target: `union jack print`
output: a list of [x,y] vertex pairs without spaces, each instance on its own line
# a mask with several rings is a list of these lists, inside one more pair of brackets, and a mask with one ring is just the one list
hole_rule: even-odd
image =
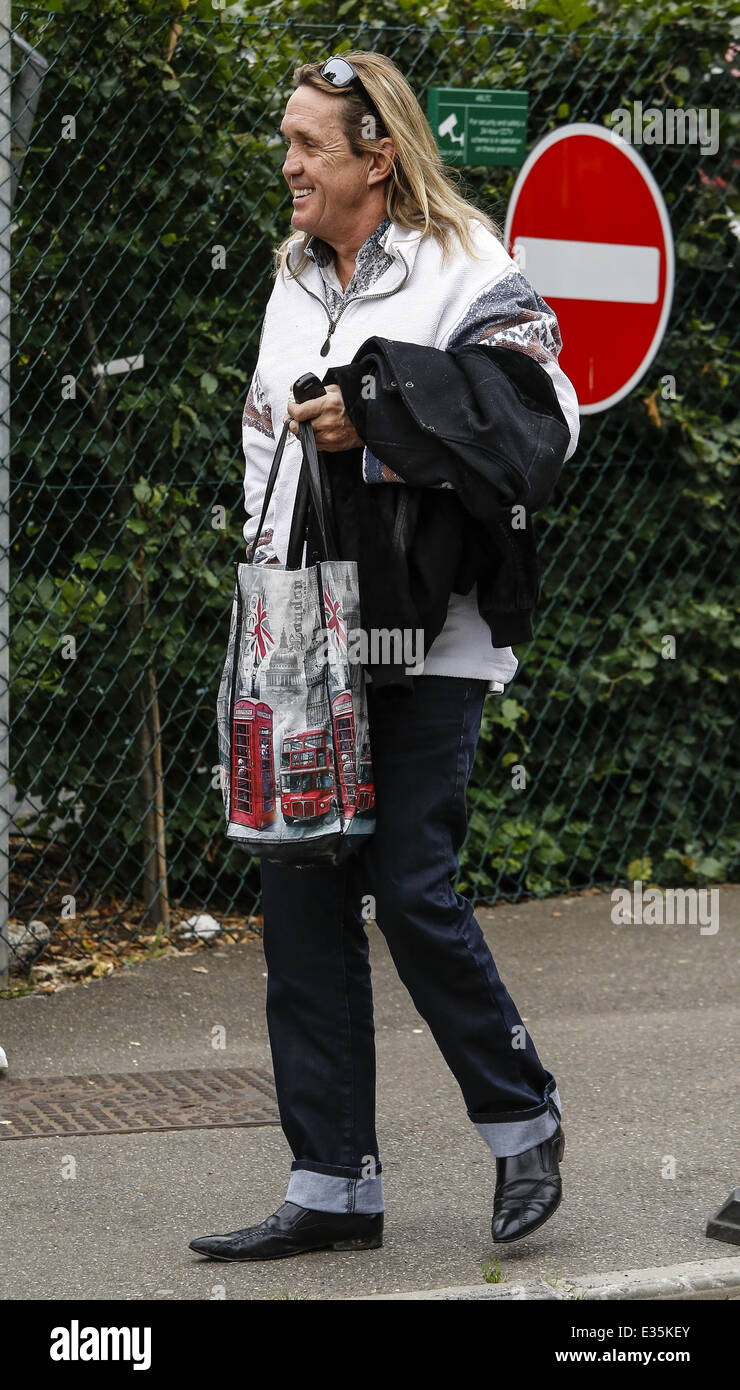
[[274,639],[267,624],[267,616],[265,600],[265,592],[263,589],[257,598],[253,613],[253,625],[249,628],[248,635],[254,645],[255,656],[262,660],[268,652],[268,644],[274,645]]
[[328,629],[335,632],[341,649],[346,649],[346,632],[344,620],[341,611],[341,600],[333,598],[328,582],[324,592],[324,597],[328,618]]

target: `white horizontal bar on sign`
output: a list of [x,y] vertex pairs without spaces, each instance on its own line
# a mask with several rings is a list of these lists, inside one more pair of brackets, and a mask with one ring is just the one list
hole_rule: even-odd
[[629,303],[655,303],[658,297],[660,262],[660,253],[658,247],[531,237],[518,237],[512,254],[522,272],[543,297]]
[[96,365],[93,368],[93,374],[99,375],[104,374],[108,375],[124,373],[130,370],[137,370],[143,368],[144,364],[144,357],[142,353],[134,357],[113,360],[107,363]]

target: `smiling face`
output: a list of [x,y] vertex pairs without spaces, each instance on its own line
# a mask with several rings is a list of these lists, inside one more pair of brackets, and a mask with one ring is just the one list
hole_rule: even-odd
[[353,154],[340,120],[340,100],[303,83],[290,97],[280,129],[287,146],[283,174],[293,194],[292,226],[295,230],[319,236],[332,245],[350,242],[356,231],[367,219],[369,210],[380,209],[380,217],[384,216],[384,207],[382,162],[370,156],[363,158]]

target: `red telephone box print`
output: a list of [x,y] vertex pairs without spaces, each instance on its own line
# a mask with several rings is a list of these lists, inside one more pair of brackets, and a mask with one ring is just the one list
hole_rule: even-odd
[[259,830],[272,822],[276,815],[273,745],[273,717],[271,708],[263,702],[247,699],[236,701],[233,713],[232,734],[231,818],[234,822]]
[[375,798],[374,779],[372,765],[369,732],[366,732],[363,740],[358,771],[357,800],[357,806],[358,814],[367,813],[373,811],[375,806]]
[[357,789],[356,749],[355,747],[356,735],[353,702],[351,692],[345,690],[332,699],[332,715],[335,745],[340,785],[340,793],[344,815],[351,818],[357,809],[356,799]]

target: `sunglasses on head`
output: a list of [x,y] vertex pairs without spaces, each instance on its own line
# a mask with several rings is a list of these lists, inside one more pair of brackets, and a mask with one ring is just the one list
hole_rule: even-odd
[[338,90],[353,88],[360,93],[379,123],[382,129],[385,130],[384,122],[377,107],[364,85],[356,70],[348,60],[340,57],[331,57],[320,67],[320,75],[328,82]]

